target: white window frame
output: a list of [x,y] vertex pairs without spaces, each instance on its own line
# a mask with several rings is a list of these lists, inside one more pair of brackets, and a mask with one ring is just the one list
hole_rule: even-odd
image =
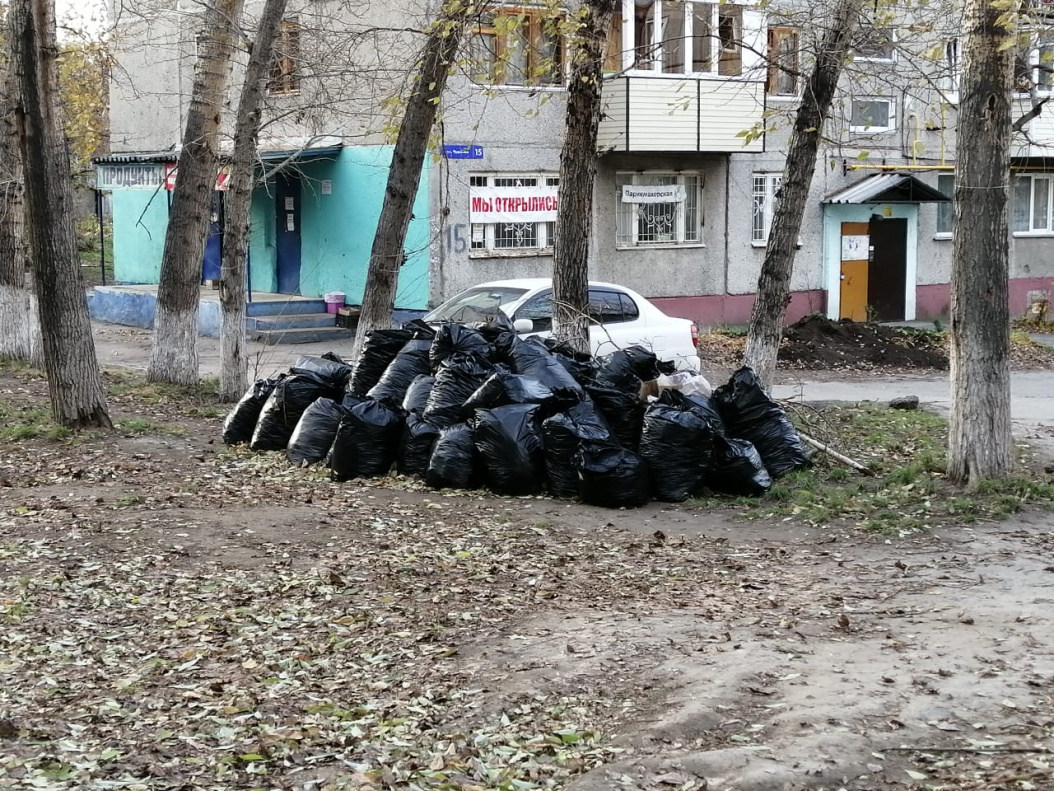
[[[855,96],[850,99],[848,118],[848,125],[850,133],[867,135],[882,134],[896,131],[897,127],[896,122],[896,101],[893,97],[875,96]],[[888,107],[888,122],[886,126],[866,125],[854,125],[852,120],[855,107],[857,102],[885,102]]]
[[[753,172],[752,177],[751,204],[751,244],[755,247],[766,247],[770,231],[775,208],[776,196],[783,179],[783,171],[778,172]],[[759,229],[754,226],[754,209],[757,197],[762,197],[763,228]],[[763,180],[762,190],[757,189],[759,180]]]
[[947,207],[949,214],[949,226],[947,230],[942,230],[939,225],[940,219],[940,210],[943,204],[937,204],[938,210],[936,221],[935,239],[946,240],[953,238],[954,230],[954,188],[955,172],[944,172],[937,175],[937,189],[941,192],[941,179],[951,179],[952,189],[952,193],[943,193],[949,195],[953,200],[948,202]]
[[[1013,173],[1011,177],[1012,181],[1011,197],[1012,201],[1016,193],[1015,182],[1019,179],[1026,179],[1030,180],[1028,211],[1028,230],[1013,230],[1013,236],[1018,237],[1049,237],[1054,236],[1054,172],[1039,172],[1034,174],[1024,173]],[[1036,182],[1041,179],[1047,180],[1047,228],[1034,228],[1034,211],[1036,200]],[[1014,225],[1013,212],[1015,208],[1012,203],[1010,221],[1012,228]]]
[[[1038,69],[1042,65],[1047,69],[1054,69],[1054,34],[1044,31],[1038,35],[1037,40],[1033,42],[1028,54],[1029,77],[1037,93],[1042,96],[1048,96],[1054,94],[1054,72],[1048,71],[1042,72]],[[1051,55],[1046,62],[1042,63],[1044,50],[1050,51]],[[1018,93],[1027,95],[1028,91],[1018,91]],[[1048,84],[1043,84],[1042,80],[1044,76]]]
[[[766,29],[767,52],[769,63],[769,72],[766,76],[766,94],[769,99],[780,101],[795,101],[801,98],[804,82],[804,78],[801,73],[802,53],[802,31],[800,27],[781,24],[770,24]],[[793,63],[788,66],[780,62],[778,47],[780,40],[789,37],[794,37],[796,46],[794,52]],[[793,75],[795,89],[793,93],[780,93],[776,88],[779,81],[779,73],[784,68],[789,68],[799,73]]]
[[953,38],[944,41],[943,58],[943,71],[939,82],[939,86],[946,100],[952,103],[958,103],[961,77],[961,44],[959,38]]
[[[639,172],[621,171],[616,173],[615,247],[619,250],[634,250],[652,248],[662,249],[673,248],[697,248],[704,247],[705,216],[704,209],[705,184],[703,172],[697,171],[656,171]],[[695,190],[697,234],[697,240],[685,241],[687,200],[676,205],[674,224],[674,240],[668,242],[654,241],[639,242],[639,223],[634,220],[632,224],[632,244],[619,240],[625,234],[620,234],[620,220],[623,208],[621,191],[623,179],[629,178],[629,185],[639,185],[644,180],[657,177],[675,177],[677,184],[687,187],[686,178],[696,178]],[[631,210],[635,219],[637,209]],[[635,207],[641,204],[626,204]]]
[[[741,14],[749,7],[747,3],[717,0],[653,0],[654,18],[663,19],[663,5],[682,6],[684,15],[681,44],[684,57],[683,69],[679,72],[668,72],[663,70],[663,27],[650,24],[651,40],[649,50],[651,61],[648,67],[637,67],[637,46],[635,26],[635,0],[622,0],[622,70],[629,75],[657,75],[676,76],[680,74],[699,76],[705,75],[718,76],[724,79],[734,79],[742,76],[748,71],[742,61],[744,52],[742,40],[745,34],[741,17],[738,45],[741,62],[740,75],[719,75],[720,56],[719,23],[722,8],[739,7]],[[694,18],[693,8],[695,4],[711,6],[710,30],[719,32],[713,37],[708,67],[704,70],[695,70],[692,49]]]
[[[503,223],[471,223],[469,229],[468,253],[470,258],[523,257],[553,254],[555,229],[555,221],[541,221],[535,223],[535,234],[538,244],[530,247],[500,247],[496,246],[497,227]],[[538,186],[559,185],[559,172],[539,172],[519,173],[499,172],[497,173],[470,173],[469,190],[474,186],[493,186],[495,181],[501,179],[535,179]],[[483,246],[476,246],[477,234],[483,234]],[[486,179],[486,185],[473,185],[473,180]]]
[[885,33],[888,32],[888,38],[890,49],[889,57],[883,56],[876,57],[858,54],[854,48],[853,53],[853,60],[858,62],[867,63],[889,64],[897,62],[897,49],[896,47],[898,39],[896,30],[892,28],[878,28],[871,24],[867,24],[860,27],[861,34],[866,30]]

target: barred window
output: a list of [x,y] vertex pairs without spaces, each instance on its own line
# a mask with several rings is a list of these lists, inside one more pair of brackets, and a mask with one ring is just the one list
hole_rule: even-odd
[[[472,223],[470,250],[479,251],[496,250],[551,250],[555,237],[555,221],[536,222],[512,222]],[[517,175],[470,175],[470,187],[520,188],[541,187],[559,187],[559,177],[545,174]]]
[[[616,247],[697,245],[701,243],[703,226],[702,199],[703,180],[701,174],[667,173],[617,173],[616,240]],[[663,202],[640,195],[644,190],[633,191],[633,195],[641,200],[628,200],[625,187],[660,187],[683,187],[683,199]]]
[[782,173],[754,173],[753,181],[752,242],[763,244],[767,243],[770,228],[775,207],[776,197],[782,182]]

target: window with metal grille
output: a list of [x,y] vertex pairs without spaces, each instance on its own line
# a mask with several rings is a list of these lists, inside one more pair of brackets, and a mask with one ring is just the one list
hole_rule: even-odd
[[[700,173],[621,173],[616,175],[616,247],[697,245],[702,243],[702,229],[703,225],[702,200],[703,179]],[[684,200],[675,202],[628,202],[624,199],[623,188],[629,186],[676,186],[684,186]]]
[[282,21],[278,35],[275,40],[270,69],[268,92],[273,95],[285,95],[298,93],[300,88],[300,79],[298,71],[300,54],[300,27],[297,19],[288,19]]
[[755,173],[753,176],[752,243],[767,244],[768,237],[776,202],[776,197],[782,182],[782,173]]
[[[471,236],[470,249],[478,251],[495,250],[507,251],[512,250],[548,250],[553,247],[555,236],[555,222],[474,223],[471,226]],[[541,174],[521,175],[510,175],[480,175],[470,176],[470,187],[503,187],[507,188],[526,187],[536,187],[543,184],[548,187],[559,187],[559,177]]]

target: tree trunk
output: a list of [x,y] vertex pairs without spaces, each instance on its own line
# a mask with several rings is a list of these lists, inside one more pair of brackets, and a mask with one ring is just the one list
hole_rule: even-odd
[[744,362],[753,368],[764,386],[771,387],[783,328],[783,320],[790,293],[790,283],[802,219],[813,177],[824,124],[829,114],[840,76],[859,21],[862,0],[839,0],[830,17],[829,26],[823,38],[801,100],[789,143],[782,183],[778,193],[749,327]]
[[570,78],[565,119],[565,134],[560,161],[560,199],[558,203],[553,281],[553,310],[555,335],[580,351],[590,353],[588,306],[588,260],[593,211],[594,185],[597,167],[597,139],[601,110],[601,95],[603,84],[603,66],[608,31],[617,0],[587,0],[579,12],[579,26],[575,34],[574,56]]
[[[24,177],[15,110],[15,98],[18,92],[17,79],[8,51],[4,68],[4,95],[0,101],[0,359],[9,359],[30,361],[32,356],[30,294],[27,284],[27,260],[24,236]],[[10,50],[9,35],[6,48]]]
[[353,357],[357,358],[367,333],[376,328],[390,326],[396,296],[399,271],[405,259],[405,240],[420,180],[424,159],[439,103],[468,21],[479,9],[472,4],[458,0],[447,0],[429,32],[419,64],[419,71],[400,126],[389,171],[383,204],[371,252],[361,312],[353,348]]
[[218,141],[235,35],[244,0],[216,0],[206,6],[201,44],[178,165],[178,170],[164,246],[156,308],[153,344],[147,371],[147,381],[191,385],[198,382],[197,328],[200,296],[201,268],[214,188],[218,173]]
[[221,269],[220,298],[222,316],[220,398],[224,401],[237,401],[246,389],[248,364],[246,344],[246,284],[249,235],[249,219],[254,183],[255,159],[263,94],[275,38],[285,12],[286,0],[266,0],[251,50],[237,112],[230,182],[225,211],[224,244]]
[[10,6],[10,30],[19,80],[16,113],[25,172],[33,176],[26,180],[26,207],[43,347],[43,357],[54,419],[61,425],[71,427],[96,426],[111,427],[104,391],[94,347],[84,288],[81,282],[74,235],[71,172],[59,107],[56,34],[53,0],[14,0]]
[[1014,465],[1010,410],[1007,199],[1010,174],[1011,102],[1015,32],[1012,22],[1003,21],[1004,8],[993,0],[968,0],[965,10],[964,60],[957,137],[959,141],[956,170],[954,256],[951,281],[951,342],[950,355],[951,405],[948,475],[955,483],[975,485],[980,479],[1005,477]]

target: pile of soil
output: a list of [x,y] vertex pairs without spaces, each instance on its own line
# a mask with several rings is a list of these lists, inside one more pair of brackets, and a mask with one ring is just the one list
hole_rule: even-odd
[[787,327],[779,353],[779,361],[791,367],[811,369],[854,369],[885,368],[946,370],[949,365],[946,342],[943,334],[938,332],[847,320],[833,321],[820,315],[812,314]]

